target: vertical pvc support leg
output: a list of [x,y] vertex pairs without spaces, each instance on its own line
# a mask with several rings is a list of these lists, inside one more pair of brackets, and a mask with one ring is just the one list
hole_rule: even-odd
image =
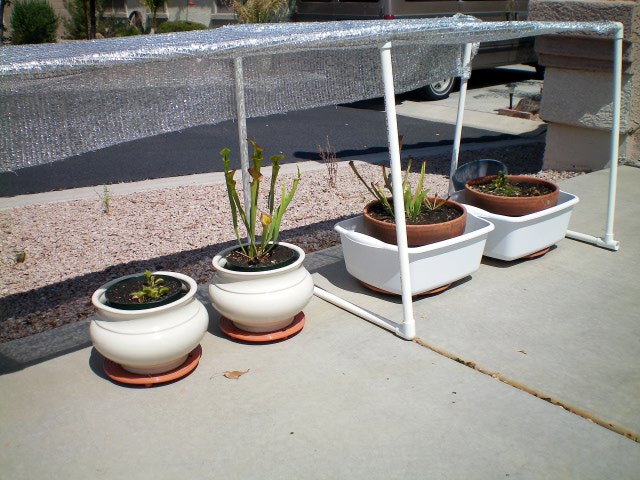
[[242,57],[236,57],[234,60],[235,94],[236,108],[236,113],[238,124],[238,134],[239,138],[240,154],[244,205],[245,211],[249,213],[251,201],[249,194],[250,190],[249,183],[250,181],[248,172],[249,166],[249,160],[247,134],[245,101],[244,96],[244,81]]
[[[450,169],[449,194],[453,194],[454,192],[453,177],[458,165],[462,129],[464,112],[466,100],[467,86],[468,78],[462,75],[460,88],[458,105],[454,135],[453,146]],[[472,44],[466,43],[463,52],[463,67],[469,67],[471,55]]]
[[395,102],[395,95],[391,55],[392,42],[387,42],[380,48],[382,72],[384,88],[385,107],[392,180],[392,193],[393,197],[398,251],[400,270],[403,310],[403,321],[396,333],[403,338],[410,339],[415,338],[415,320],[413,316],[413,311],[411,285],[405,215],[403,200],[401,163]]
[[615,34],[614,41],[613,82],[612,89],[613,93],[612,106],[612,120],[609,152],[610,156],[609,161],[610,168],[607,209],[604,237],[596,237],[569,230],[566,232],[566,237],[592,244],[600,247],[615,251],[619,249],[619,242],[614,239],[613,227],[614,223],[616,198],[618,167],[620,125],[622,78],[622,52],[623,34],[624,32],[622,23],[616,22],[618,27]]
[[614,239],[613,229],[615,210],[618,167],[621,100],[622,68],[622,57],[623,25],[619,22],[615,37],[614,44],[613,90],[612,121],[610,145],[610,170],[608,202],[607,217],[603,242],[611,248],[618,249],[618,243]]

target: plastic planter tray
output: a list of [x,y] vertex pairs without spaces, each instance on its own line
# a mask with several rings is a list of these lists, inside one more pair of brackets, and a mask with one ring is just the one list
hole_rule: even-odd
[[510,217],[491,213],[479,208],[469,205],[465,201],[464,191],[458,191],[452,195],[452,199],[464,204],[469,213],[489,221],[495,225],[495,229],[489,234],[486,243],[484,256],[506,261],[512,261],[533,254],[553,245],[565,237],[574,205],[578,203],[578,197],[569,193],[561,191],[556,206],[531,214],[519,217]]
[[[468,276],[479,268],[487,237],[494,227],[491,223],[468,213],[465,232],[457,237],[421,247],[408,248],[411,279],[412,294],[416,295],[430,291]],[[340,235],[344,259],[348,273],[357,279],[375,288],[394,294],[401,294],[400,270],[397,246],[385,243],[369,235],[362,220],[362,215],[338,223],[334,228]]]

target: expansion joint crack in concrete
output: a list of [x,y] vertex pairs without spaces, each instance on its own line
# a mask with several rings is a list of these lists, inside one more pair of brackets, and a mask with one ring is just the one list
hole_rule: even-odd
[[640,443],[640,437],[637,433],[619,425],[614,424],[601,419],[582,409],[568,404],[562,401],[503,375],[499,372],[493,371],[470,360],[466,360],[458,356],[417,337],[412,340],[413,342],[436,353],[461,364],[478,372],[496,379],[508,385],[561,408],[573,414],[581,417],[589,421],[621,435],[635,442]]

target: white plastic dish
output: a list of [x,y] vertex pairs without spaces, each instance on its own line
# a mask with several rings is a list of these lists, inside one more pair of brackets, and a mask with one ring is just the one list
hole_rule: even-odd
[[560,191],[557,205],[553,207],[528,215],[517,217],[510,217],[491,213],[466,203],[464,191],[459,191],[452,195],[452,199],[464,204],[469,212],[494,224],[495,228],[487,238],[484,255],[493,258],[506,261],[511,261],[537,253],[557,243],[565,237],[574,205],[579,202],[578,197],[564,191]]
[[[421,247],[408,248],[411,278],[412,296],[431,291],[466,277],[479,268],[487,237],[494,227],[492,223],[468,213],[465,232],[457,237]],[[385,243],[369,235],[362,220],[362,215],[337,223],[334,228],[340,234],[343,254],[347,270],[350,275],[376,289],[395,294],[401,295],[400,271],[397,245]]]

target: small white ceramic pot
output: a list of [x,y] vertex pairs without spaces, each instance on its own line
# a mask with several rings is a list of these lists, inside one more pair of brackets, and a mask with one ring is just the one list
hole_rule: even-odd
[[271,270],[254,272],[236,271],[225,268],[226,263],[225,256],[237,247],[232,247],[224,250],[215,256],[212,263],[216,273],[209,287],[209,297],[215,309],[222,315],[234,323],[239,329],[250,332],[270,332],[282,329],[291,324],[295,317],[309,302],[313,295],[314,285],[310,273],[303,267],[304,251],[295,245],[280,242],[279,245],[287,247],[297,252],[299,256],[296,261],[284,267]]
[[116,279],[100,287],[92,296],[92,303],[97,309],[98,318],[90,322],[90,336],[96,350],[109,359],[119,364],[127,371],[138,374],[156,375],[177,368],[185,362],[189,353],[198,346],[208,328],[209,319],[207,310],[202,303],[195,298],[197,283],[191,278],[185,275],[173,272],[153,272],[157,275],[169,275],[182,281],[187,294],[173,302],[162,306],[140,310],[124,310],[107,306],[105,291],[112,285],[126,278],[137,276],[132,275]]

